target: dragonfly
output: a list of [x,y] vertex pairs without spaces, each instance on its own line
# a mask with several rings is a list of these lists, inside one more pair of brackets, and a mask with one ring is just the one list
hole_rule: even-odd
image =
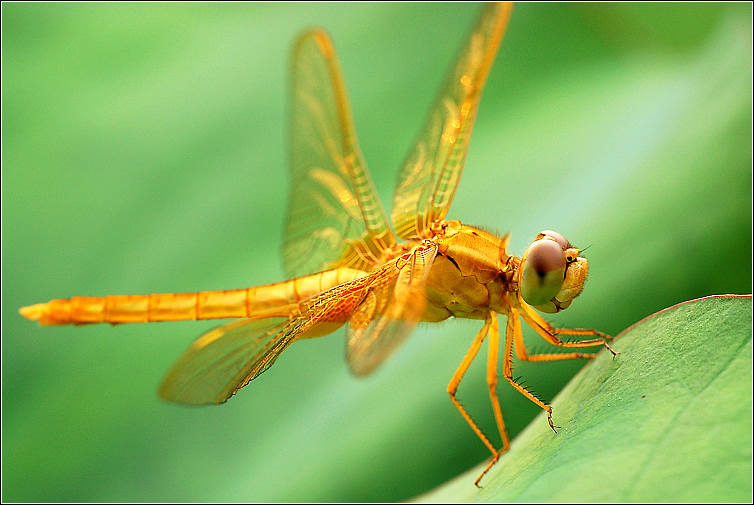
[[[499,377],[500,332],[497,314],[506,316],[502,357],[502,378],[547,413],[548,425],[555,431],[551,407],[513,377],[513,354],[523,361],[548,361],[594,357],[579,349],[601,345],[613,354],[608,335],[593,329],[555,328],[536,312],[553,313],[566,309],[581,292],[588,273],[588,262],[580,250],[555,231],[540,231],[521,257],[507,254],[509,235],[497,236],[475,227],[445,218],[461,176],[482,91],[512,13],[512,3],[486,4],[448,75],[416,141],[400,169],[391,212],[392,227],[378,197],[358,145],[343,78],[331,39],[322,28],[308,29],[297,38],[292,53],[290,140],[291,191],[283,247],[283,263],[290,280],[266,285],[220,291],[55,299],[21,308],[20,314],[43,325],[151,322],[234,318],[196,339],[169,370],[158,389],[164,400],[189,405],[222,404],[274,364],[283,351],[298,340],[325,336],[346,325],[346,363],[356,376],[366,376],[386,360],[420,322],[439,322],[452,317],[481,320],[482,326],[446,387],[452,403],[492,455],[475,486],[510,446],[496,389]],[[489,345],[486,380],[501,446],[497,448],[456,399],[457,388],[485,340]],[[522,320],[549,343],[571,351],[530,354],[523,343]],[[579,336],[581,340],[563,340],[562,335]]]

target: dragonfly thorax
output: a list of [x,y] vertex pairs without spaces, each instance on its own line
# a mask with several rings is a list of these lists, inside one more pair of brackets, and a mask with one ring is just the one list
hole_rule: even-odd
[[501,311],[504,305],[503,298],[513,290],[514,277],[510,264],[511,257],[506,254],[505,247],[508,236],[501,238],[474,227],[461,224],[458,220],[438,223],[435,229],[436,234],[431,240],[438,245],[438,252],[427,279],[426,292],[428,302],[423,319],[433,321],[445,319],[451,316],[483,320],[490,309]]

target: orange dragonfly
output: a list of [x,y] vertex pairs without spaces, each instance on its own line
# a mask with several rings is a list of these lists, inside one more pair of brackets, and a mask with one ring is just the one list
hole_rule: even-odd
[[[552,408],[512,377],[513,350],[521,361],[545,361],[593,357],[581,352],[530,354],[525,349],[520,322],[521,318],[550,344],[571,349],[602,345],[612,352],[604,333],[585,329],[556,329],[535,312],[555,313],[568,307],[582,289],[588,272],[588,260],[560,234],[549,230],[540,232],[521,258],[506,254],[508,235],[498,237],[455,220],[444,220],[460,178],[482,90],[512,12],[510,2],[485,6],[399,174],[391,215],[394,233],[374,189],[356,139],[343,79],[329,36],[319,28],[305,32],[296,40],[293,55],[290,155],[293,180],[283,250],[284,265],[292,280],[244,289],[178,294],[62,298],[20,309],[21,315],[44,325],[145,322],[233,318],[237,320],[211,330],[196,340],[169,370],[158,391],[162,399],[194,405],[223,403],[273,364],[280,354],[296,340],[325,336],[347,323],[346,357],[351,371],[358,376],[370,373],[392,353],[420,321],[436,322],[455,317],[483,320],[482,327],[447,386],[450,399],[493,456],[475,485],[510,446],[497,396],[499,337],[497,314],[506,315],[502,376],[518,391],[545,410],[553,431]],[[486,337],[489,343],[487,378],[492,406],[502,445],[498,450],[455,398],[459,384]],[[559,334],[592,337],[582,341],[562,341]]]

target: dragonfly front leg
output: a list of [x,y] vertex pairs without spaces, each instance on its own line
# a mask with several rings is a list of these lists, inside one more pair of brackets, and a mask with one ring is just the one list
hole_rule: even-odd
[[[447,390],[454,405],[492,454],[492,458],[490,462],[475,482],[475,486],[479,487],[479,482],[486,473],[498,460],[501,454],[508,450],[510,443],[504,425],[498,397],[496,392],[497,376],[496,368],[499,344],[499,332],[497,319],[495,314],[491,312],[486,319],[484,325],[475,338],[461,363],[448,384]],[[502,448],[498,451],[456,398],[456,394],[459,384],[488,334],[490,335],[487,378],[492,406],[502,441]]]
[[[615,357],[616,353],[607,343],[608,336],[595,330],[571,329],[556,329],[532,311],[527,310],[527,306],[523,306],[520,314],[515,308],[509,307],[508,321],[506,327],[506,335],[504,361],[504,376],[513,387],[547,412],[548,423],[554,432],[558,427],[552,422],[552,408],[512,378],[512,362],[514,343],[518,358],[525,361],[549,361],[580,358],[592,358],[595,354],[578,352],[566,353],[528,354],[525,348],[519,315],[539,334],[549,342],[562,347],[585,347],[597,345],[604,345]],[[566,334],[598,336],[599,338],[575,342],[562,342],[555,334]]]
[[[602,345],[615,357],[617,354],[607,342],[613,338],[597,330],[589,329],[572,329],[564,328],[556,329],[535,312],[522,304],[521,316],[537,333],[550,343],[557,346],[569,348],[578,348]],[[516,334],[516,353],[519,359],[527,361],[548,361],[581,358],[593,358],[596,354],[575,352],[569,353],[545,353],[528,355],[525,348],[521,331]],[[558,338],[557,335],[570,335],[593,336],[599,337],[593,339],[571,342],[565,342]]]

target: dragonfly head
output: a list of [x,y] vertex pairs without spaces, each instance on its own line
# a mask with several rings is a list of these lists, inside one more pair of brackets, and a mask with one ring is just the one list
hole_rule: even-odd
[[581,250],[573,247],[562,235],[550,230],[545,230],[538,234],[523,256],[518,270],[519,292],[524,301],[542,312],[555,313],[568,307],[581,292],[588,273],[588,260],[579,256]]

